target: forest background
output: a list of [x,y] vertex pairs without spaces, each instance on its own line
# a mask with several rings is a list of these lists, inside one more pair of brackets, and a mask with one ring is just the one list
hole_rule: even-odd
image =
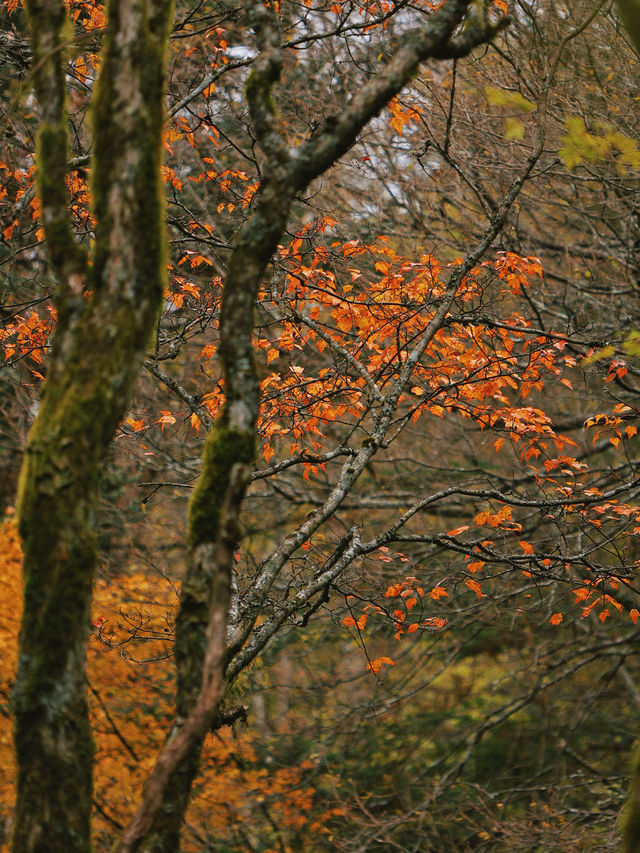
[[[28,3],[5,1],[0,12],[0,339],[3,349],[0,415],[0,842],[20,850],[120,849],[174,850],[185,812],[181,849],[191,851],[566,851],[619,849],[640,850],[633,804],[625,815],[640,708],[639,470],[640,240],[638,58],[612,4],[587,2],[362,2],[198,3],[111,2],[109,12],[98,2]],[[205,716],[154,801],[157,757],[195,723],[194,708]],[[155,830],[132,830],[140,803],[156,812]],[[16,680],[23,580],[27,581],[20,674]],[[250,410],[260,399],[255,460]],[[228,435],[246,415],[241,446]],[[92,735],[82,729],[86,695]],[[37,468],[53,445],[50,469]],[[145,180],[130,171],[139,156]]]

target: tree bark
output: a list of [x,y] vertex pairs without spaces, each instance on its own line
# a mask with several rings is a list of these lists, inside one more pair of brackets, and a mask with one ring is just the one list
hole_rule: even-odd
[[617,0],[617,5],[624,25],[634,45],[637,52],[640,53],[640,0]]
[[166,265],[163,190],[160,176],[164,65],[171,6],[169,0],[111,0],[100,74],[94,95],[94,153],[92,175],[96,227],[93,263],[87,267],[84,250],[76,242],[68,210],[65,180],[68,160],[64,49],[69,26],[62,0],[27,0],[34,61],[34,80],[42,114],[37,156],[38,190],[42,203],[42,220],[52,264],[59,280],[55,301],[59,320],[50,365],[38,416],[29,435],[19,486],[18,513],[24,553],[24,609],[20,637],[19,666],[14,695],[18,781],[13,853],[89,851],[93,752],[85,685],[85,655],[96,553],[94,520],[99,482],[108,446],[129,402],[143,353],[156,323],[164,289]]
[[640,849],[640,752],[636,746],[632,759],[632,774],[630,788],[627,802],[623,816],[622,826],[623,830],[623,841],[621,847],[621,853],[639,853]]

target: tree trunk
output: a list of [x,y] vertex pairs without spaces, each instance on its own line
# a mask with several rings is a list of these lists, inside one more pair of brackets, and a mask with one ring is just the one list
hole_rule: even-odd
[[210,728],[226,689],[226,668],[231,651],[225,648],[231,576],[238,539],[238,518],[246,486],[246,472],[254,458],[259,401],[259,383],[255,367],[252,340],[255,300],[262,276],[283,236],[293,200],[352,146],[361,130],[417,72],[420,62],[430,56],[443,57],[466,55],[474,46],[490,39],[504,24],[469,29],[457,40],[450,36],[465,14],[470,0],[451,0],[429,18],[428,26],[411,31],[386,67],[356,94],[342,114],[292,154],[280,129],[272,90],[280,75],[282,61],[277,13],[260,0],[246,0],[249,24],[255,32],[258,51],[245,91],[255,133],[266,160],[253,212],[235,239],[224,285],[220,324],[220,356],[225,383],[225,407],[206,440],[202,470],[190,502],[188,557],[176,627],[176,646],[178,718],[174,730],[147,783],[142,803],[117,847],[117,853],[174,853],[178,848],[179,834],[206,731]]
[[637,51],[640,53],[640,0],[617,0],[618,8],[623,22],[630,36]]
[[100,74],[94,98],[94,156],[92,174],[96,228],[93,266],[85,266],[84,251],[76,244],[67,208],[65,180],[68,153],[63,50],[67,20],[63,2],[31,0],[27,3],[34,55],[35,83],[43,117],[38,148],[38,186],[49,253],[59,280],[55,301],[58,312],[58,328],[39,414],[29,435],[20,481],[18,506],[20,533],[23,539],[25,597],[20,639],[19,669],[14,693],[18,784],[13,850],[53,853],[90,850],[93,745],[89,723],[85,683],[85,655],[95,561],[95,513],[99,481],[108,447],[129,403],[134,382],[161,305],[165,276],[165,229],[160,174],[164,63],[171,4],[164,0],[112,0]]

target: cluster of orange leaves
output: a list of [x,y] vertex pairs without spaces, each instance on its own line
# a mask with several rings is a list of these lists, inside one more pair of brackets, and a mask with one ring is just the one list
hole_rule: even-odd
[[[38,365],[42,364],[47,351],[52,331],[55,325],[55,309],[49,306],[44,314],[39,314],[31,309],[26,316],[17,315],[2,328],[0,328],[0,343],[3,347],[5,360],[9,362],[27,357]],[[36,370],[31,367],[31,372],[40,380],[44,377]]]
[[[269,462],[284,438],[289,438],[289,453],[301,452],[306,441],[309,450],[319,451],[327,424],[357,419],[365,412],[368,390],[367,374],[384,392],[395,379],[411,342],[423,332],[434,313],[429,306],[443,294],[442,266],[432,255],[423,255],[417,260],[398,256],[383,236],[368,246],[355,241],[314,244],[315,239],[337,223],[328,216],[302,227],[288,246],[281,247],[279,262],[286,271],[281,293],[261,292],[261,305],[270,317],[281,312],[280,323],[269,323],[269,337],[255,337],[256,350],[265,354],[266,367],[278,366],[261,379],[262,403],[259,430],[264,441],[263,456]],[[560,451],[571,441],[555,433],[547,416],[537,407],[513,404],[514,390],[523,400],[535,389],[541,390],[546,377],[560,377],[564,368],[575,366],[575,360],[562,352],[565,344],[527,335],[528,322],[515,312],[497,329],[478,324],[452,324],[438,333],[414,375],[415,383],[401,401],[415,422],[424,412],[440,417],[451,411],[506,434],[513,445],[520,443],[523,460],[547,455],[546,446],[552,440]],[[460,283],[459,298],[464,303],[480,298],[488,275],[504,281],[510,294],[527,286],[529,277],[541,274],[538,260],[502,252],[494,262],[484,262]],[[219,287],[219,278],[205,289],[176,275],[177,289],[166,295],[177,309],[182,307],[187,296],[202,306]],[[223,395],[220,387],[204,395],[204,401],[213,416],[219,409]],[[183,255],[193,269],[210,263],[204,256],[195,253]],[[357,376],[343,370],[344,352],[361,368]],[[207,360],[216,353],[216,343],[205,344],[200,357]],[[314,371],[297,363],[301,353]],[[499,436],[494,447],[498,451],[506,438]],[[194,231],[207,226],[193,222]]]
[[[0,211],[5,207],[12,209],[26,196],[32,186],[35,175],[35,164],[13,168],[6,161],[0,161]],[[14,231],[18,225],[18,219],[13,219],[8,222],[3,219],[2,236],[7,243],[12,239]],[[40,207],[37,197],[32,196],[29,201],[31,209],[31,219],[34,223],[39,214]],[[44,234],[42,228],[37,228],[35,235],[38,241],[43,239]]]
[[[314,451],[322,447],[323,426],[362,415],[370,386],[367,375],[385,392],[394,380],[411,344],[426,328],[433,315],[432,308],[444,291],[441,263],[430,254],[416,259],[400,257],[383,236],[368,246],[355,241],[313,245],[313,238],[336,224],[328,216],[306,225],[280,253],[280,262],[287,271],[283,291],[271,300],[265,291],[260,296],[269,315],[280,310],[285,315],[279,325],[270,324],[270,337],[256,339],[256,349],[265,351],[267,366],[279,358],[289,363],[262,380],[263,404],[260,430],[265,441],[263,453],[267,462],[275,453],[274,438],[307,436]],[[513,390],[524,400],[533,389],[541,389],[545,378],[559,376],[576,362],[562,352],[565,344],[527,335],[528,322],[516,312],[497,329],[478,324],[455,324],[439,330],[421,363],[417,365],[410,393],[400,399],[414,421],[426,412],[441,417],[448,411],[475,420],[479,425],[502,429],[514,445],[523,440],[521,455],[525,460],[545,454],[547,442],[553,441],[559,451],[571,440],[554,432],[548,418],[536,407],[513,405]],[[503,280],[512,294],[527,285],[529,276],[541,274],[538,260],[502,252],[495,261],[483,263],[461,282],[458,298],[465,303],[480,297],[488,276]],[[312,375],[297,362],[296,351],[306,352],[305,363],[313,365],[327,349],[330,359]],[[356,376],[338,368],[345,353],[361,368]],[[302,449],[299,440],[290,445],[292,453]],[[497,451],[505,440],[501,436],[496,443]]]
[[[391,620],[395,632],[394,637],[398,641],[403,634],[414,634],[421,628],[430,632],[443,630],[447,624],[447,619],[440,616],[424,616],[424,604],[427,599],[437,602],[450,595],[443,586],[438,584],[427,594],[415,576],[406,576],[403,580],[388,586],[384,598],[397,600],[390,614],[385,608],[373,603],[367,604],[362,614],[357,620],[352,616],[345,617],[341,623],[347,628],[356,628],[359,634],[365,630],[369,616],[375,614]],[[393,659],[386,655],[367,662],[367,670],[377,675],[383,667],[396,665]],[[379,557],[383,562],[391,561],[387,548],[381,547]],[[417,622],[412,612],[417,607],[420,613]],[[405,561],[404,554],[394,555]]]
[[[97,750],[94,779],[97,808],[94,818],[95,850],[107,851],[113,839],[113,828],[105,815],[124,824],[132,816],[144,783],[172,722],[173,671],[170,655],[175,592],[164,578],[136,574],[96,583],[91,632],[88,650],[88,673],[91,716]],[[313,790],[304,782],[311,765],[307,761],[293,767],[264,768],[257,759],[251,734],[237,725],[235,732],[225,727],[207,738],[201,774],[188,813],[188,821],[201,835],[226,833],[238,825],[260,821],[252,811],[262,802],[268,809],[271,817],[285,832],[324,832],[321,816],[314,808]],[[15,526],[10,520],[0,523],[0,741],[0,820],[8,821],[13,807],[16,770],[9,708],[11,688],[17,664],[17,638],[21,614],[21,549]],[[185,851],[202,849],[186,833],[184,847]]]
[[390,117],[389,123],[398,135],[402,135],[405,127],[409,127],[413,124],[417,124],[420,118],[421,110],[418,106],[406,106],[401,103],[397,97],[394,97],[387,106]]
[[[416,576],[407,576],[404,580],[391,584],[385,593],[385,598],[400,600],[391,613],[376,604],[367,604],[358,619],[352,614],[341,621],[346,628],[356,629],[359,635],[364,632],[370,615],[375,613],[393,626],[396,641],[404,634],[412,634],[419,630],[438,631],[446,627],[447,619],[441,616],[424,618],[424,601],[430,599],[437,601],[450,597],[442,579],[427,595]],[[635,625],[640,617],[640,611],[635,608],[627,610],[616,597],[616,592],[626,582],[611,574],[590,580],[583,578],[572,587],[576,605],[582,604],[580,619],[586,619],[594,610],[603,624],[614,610],[621,615],[627,615]],[[593,524],[601,528],[603,520],[614,522],[627,519],[629,529],[622,531],[627,536],[640,536],[640,507],[621,503],[613,498],[601,504],[571,507]],[[513,519],[513,507],[503,504],[497,511],[485,510],[475,514],[474,522],[477,527],[488,527],[516,537],[522,529],[522,525]],[[489,538],[472,547],[473,553],[464,554],[465,570],[471,576],[464,580],[464,585],[480,599],[487,597],[480,582],[474,577],[487,563],[478,557],[494,544]],[[551,568],[552,560],[547,557],[536,558],[534,546],[526,540],[518,539],[517,544],[525,556],[546,569]],[[385,657],[368,662],[367,669],[377,675],[383,665],[393,665],[393,659]],[[551,461],[551,468],[565,464],[582,469],[587,466],[570,458],[562,457]],[[456,537],[470,530],[470,525],[462,525],[442,535],[445,539]],[[550,625],[559,626],[564,620],[564,613],[556,612],[549,619]],[[381,547],[377,558],[383,562],[392,562],[388,549]],[[420,621],[410,621],[409,616],[416,605],[420,605]],[[567,563],[562,565],[571,585],[572,567]],[[522,568],[522,574],[529,578],[535,577],[532,571]],[[592,495],[599,491],[593,488],[586,490]],[[403,554],[394,555],[407,562]],[[565,495],[568,489],[562,487],[562,491]],[[566,473],[573,473],[570,467]]]
[[595,443],[603,431],[610,433],[609,441],[614,447],[618,447],[623,438],[631,438],[637,434],[638,430],[636,426],[632,424],[623,425],[626,419],[637,417],[638,411],[623,403],[618,403],[614,408],[612,414],[600,413],[593,416],[585,421],[585,428],[589,429],[594,427],[593,443]]

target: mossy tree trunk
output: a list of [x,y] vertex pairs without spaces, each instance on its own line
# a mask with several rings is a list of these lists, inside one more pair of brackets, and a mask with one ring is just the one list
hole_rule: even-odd
[[220,326],[220,358],[225,380],[225,407],[206,440],[202,469],[190,503],[187,564],[176,627],[177,697],[178,716],[174,730],[147,783],[141,805],[117,847],[117,853],[176,853],[191,786],[197,771],[203,739],[214,721],[226,689],[226,669],[234,650],[225,647],[231,580],[238,540],[238,519],[255,451],[257,417],[260,399],[251,338],[256,295],[266,268],[284,234],[293,200],[352,146],[365,125],[415,76],[422,61],[429,57],[446,58],[466,55],[475,46],[485,42],[506,23],[504,19],[496,26],[477,24],[452,39],[452,33],[464,17],[471,0],[450,0],[429,18],[428,25],[404,34],[403,44],[383,70],[355,95],[341,115],[332,118],[309,142],[294,150],[289,149],[282,134],[272,90],[279,78],[282,64],[277,14],[260,0],[248,0],[245,4],[249,26],[255,31],[258,52],[245,91],[255,133],[265,158],[263,174],[253,211],[235,241],[224,284]]
[[85,691],[85,654],[96,552],[94,519],[98,487],[107,449],[127,408],[143,353],[153,331],[161,305],[165,279],[165,231],[160,170],[164,90],[164,58],[171,16],[170,0],[112,0],[93,107],[94,123],[92,177],[96,223],[94,251],[90,264],[74,238],[65,182],[68,157],[64,51],[72,32],[62,0],[27,0],[34,64],[34,81],[42,118],[37,151],[38,185],[46,240],[58,283],[55,299],[58,322],[51,361],[38,416],[30,432],[20,480],[18,511],[24,554],[24,612],[20,636],[19,669],[14,695],[18,781],[13,853],[90,851],[93,747]]
[[640,0],[617,0],[617,5],[623,22],[628,33],[638,53],[640,53]]
[[623,841],[620,849],[622,853],[640,853],[640,750],[636,747],[632,759],[632,775],[629,796],[623,815],[622,825],[623,833]]

